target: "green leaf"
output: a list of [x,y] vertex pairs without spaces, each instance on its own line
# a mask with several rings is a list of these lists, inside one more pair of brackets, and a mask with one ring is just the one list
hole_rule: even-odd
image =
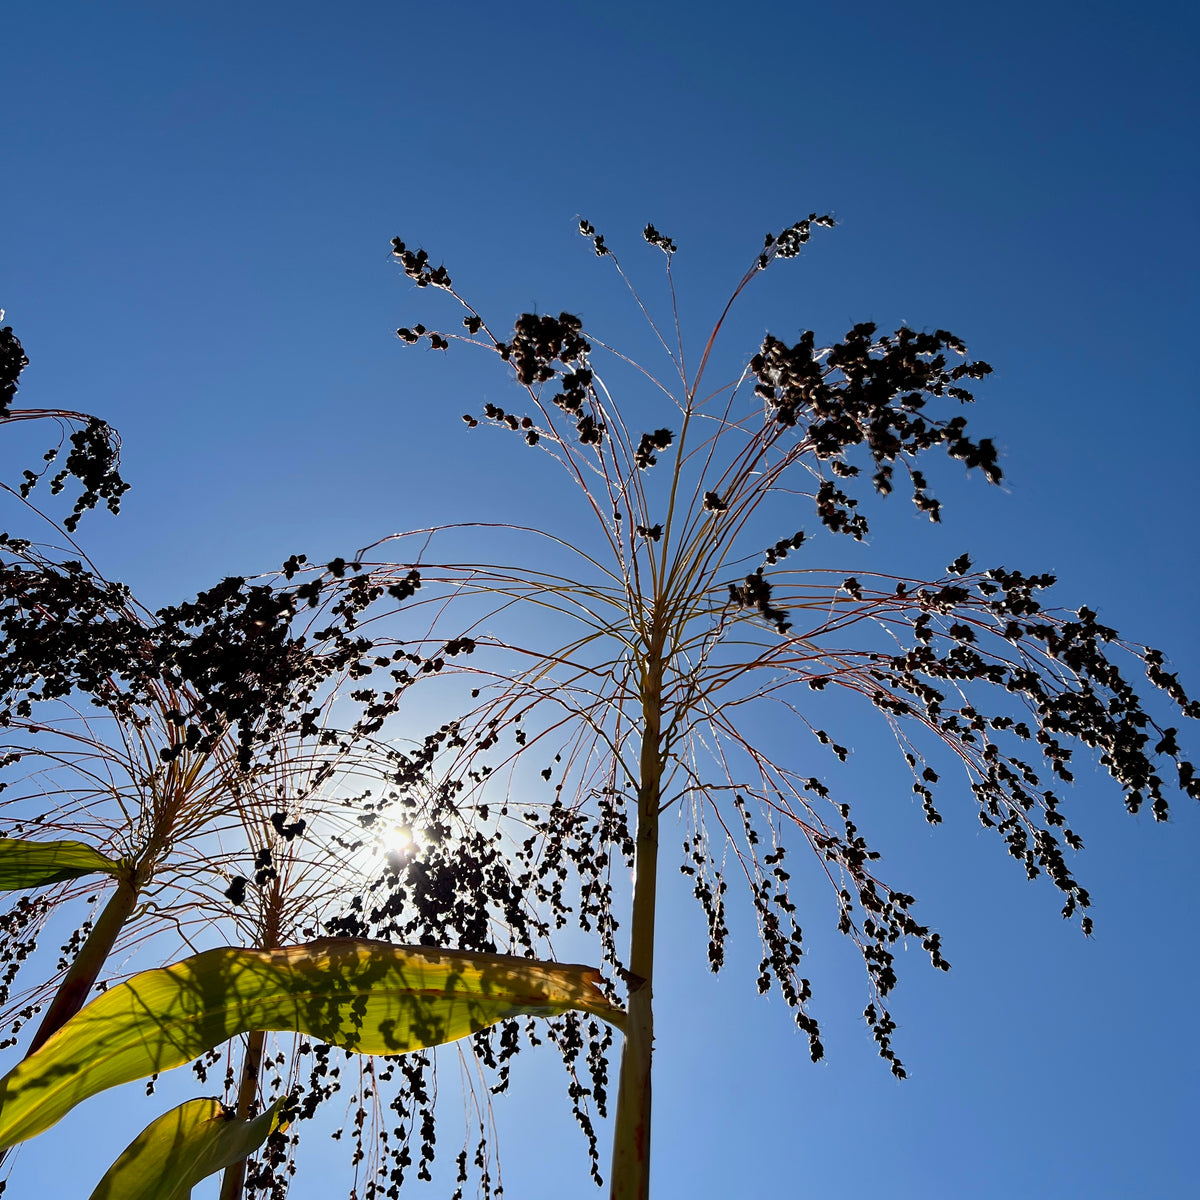
[[114,874],[121,870],[123,864],[108,858],[90,846],[77,841],[56,841],[50,842],[0,837],[0,890],[13,890],[37,887],[97,872]]
[[223,948],[206,951],[168,967],[145,971],[99,995],[0,1081],[0,1149],[21,1142],[49,1128],[76,1104],[102,1090],[181,1065],[235,1036],[252,1030],[297,1031],[362,1054],[396,1054],[452,1041],[516,1015],[552,1016],[574,1009],[590,1012],[621,1028],[625,1014],[605,1000],[595,968],[497,955],[394,945],[379,941],[332,938],[269,951]]
[[194,1186],[212,1174],[253,1154],[280,1124],[281,1099],[257,1117],[249,1120],[238,1119],[216,1098],[192,1099],[157,1118],[135,1138],[110,1168],[91,1195],[90,1200],[189,1200]]

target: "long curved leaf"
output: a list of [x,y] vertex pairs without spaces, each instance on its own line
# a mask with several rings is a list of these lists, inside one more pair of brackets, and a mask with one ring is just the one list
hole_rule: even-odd
[[37,887],[98,872],[112,874],[122,870],[122,864],[109,858],[84,843],[76,841],[40,841],[0,837],[0,891],[14,890]]
[[79,1102],[107,1088],[181,1065],[235,1036],[251,1030],[297,1031],[362,1054],[395,1054],[452,1041],[515,1015],[551,1016],[573,1009],[590,1012],[621,1028],[625,1014],[605,1000],[595,968],[496,955],[403,946],[377,941],[331,938],[269,951],[223,948],[206,951],[168,967],[143,972],[97,997],[0,1081],[0,1149],[27,1139],[51,1126]]
[[140,1133],[113,1164],[93,1192],[89,1200],[189,1200],[193,1187],[207,1177],[255,1152],[278,1125],[281,1100],[254,1119],[237,1119],[217,1098],[192,1099],[160,1116]]

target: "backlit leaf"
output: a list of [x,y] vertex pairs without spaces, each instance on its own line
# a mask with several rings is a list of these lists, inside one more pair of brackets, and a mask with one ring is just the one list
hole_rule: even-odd
[[157,1118],[133,1140],[108,1171],[93,1192],[89,1200],[189,1200],[194,1186],[208,1176],[253,1154],[280,1123],[280,1100],[254,1119],[240,1120],[215,1097],[190,1100]]
[[102,1090],[184,1064],[233,1037],[251,1030],[300,1032],[362,1054],[397,1054],[456,1040],[514,1015],[552,1016],[574,1009],[590,1012],[621,1028],[625,1014],[608,1003],[600,988],[601,977],[594,968],[507,956],[404,946],[362,939],[331,938],[269,951],[228,948],[209,950],[168,967],[142,972],[95,998],[31,1055],[0,1080],[0,1149],[25,1140],[50,1127],[76,1104]]
[[122,864],[108,858],[90,846],[78,841],[39,841],[11,838],[0,838],[0,891],[33,888],[98,872],[113,874],[121,870]]

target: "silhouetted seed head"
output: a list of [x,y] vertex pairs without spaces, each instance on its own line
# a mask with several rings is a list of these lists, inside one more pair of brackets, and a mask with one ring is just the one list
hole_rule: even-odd
[[389,595],[398,600],[403,600],[414,594],[421,586],[420,574],[415,569],[409,571],[404,579],[387,587],[386,591]]
[[[111,512],[119,512],[121,498],[129,487],[119,476],[119,439],[106,423],[94,417],[85,417],[83,428],[74,429],[69,438],[71,448],[63,468],[50,478],[49,489],[52,495],[61,494],[69,477],[77,478],[83,485],[83,490],[62,525],[69,532],[75,532],[83,512],[95,507],[102,498]],[[0,421],[8,416],[11,403],[17,390],[19,377],[29,361],[20,342],[8,325],[0,329]],[[44,476],[46,468],[39,472],[24,470],[16,493],[26,499]],[[70,427],[80,422],[80,414],[47,409],[36,415]],[[56,460],[59,451],[55,448],[43,454],[43,461],[48,464]]]
[[603,256],[610,253],[604,243],[604,239],[602,235],[596,234],[594,227],[591,223],[585,220],[581,220],[579,225],[580,233],[585,237],[589,238],[592,242],[597,256]]
[[[553,379],[558,372],[553,364],[557,361],[564,365],[581,364],[592,347],[581,335],[582,324],[578,317],[562,312],[558,318],[526,313],[517,318],[508,354],[516,369],[518,381],[527,387]],[[577,381],[579,387],[585,386],[581,381]]]
[[286,813],[277,812],[270,815],[271,824],[279,835],[289,842],[303,834],[307,826],[307,822],[302,818],[292,823],[286,823]]
[[18,388],[19,377],[29,362],[20,341],[14,334],[11,326],[5,326],[0,329],[0,417],[7,415]]
[[286,579],[291,580],[299,570],[302,565],[307,562],[307,556],[302,554],[300,555],[291,555],[285,562],[282,567],[282,571]]
[[585,445],[590,444],[600,445],[606,428],[602,422],[597,422],[590,414],[586,414],[577,422],[577,429],[580,443]]
[[656,430],[652,433],[645,433],[641,435],[638,446],[634,453],[634,461],[638,469],[644,470],[658,462],[654,450],[664,450],[671,445],[673,438],[673,432],[666,428]]
[[392,239],[392,254],[401,264],[407,275],[420,287],[433,286],[447,290],[451,288],[452,282],[444,266],[430,268],[428,253],[422,249],[412,252],[399,237]]
[[652,224],[647,224],[643,231],[643,237],[649,243],[656,246],[669,256],[676,251],[676,245],[671,239],[659,233]]

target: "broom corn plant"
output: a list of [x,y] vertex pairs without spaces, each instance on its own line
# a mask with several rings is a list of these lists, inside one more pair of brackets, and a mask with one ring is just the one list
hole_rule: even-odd
[[[339,694],[348,681],[362,682],[397,661],[424,666],[419,657],[361,633],[378,598],[402,599],[415,588],[377,588],[342,558],[316,567],[297,554],[268,578],[228,578],[193,601],[149,612],[122,585],[106,580],[70,536],[80,512],[106,493],[97,481],[114,478],[110,508],[124,489],[115,473],[116,435],[99,421],[93,428],[96,462],[68,464],[92,488],[60,529],[28,501],[38,475],[7,491],[28,515],[69,544],[67,551],[6,533],[0,536],[0,761],[0,886],[13,900],[2,922],[4,1047],[16,1046],[23,1026],[40,1011],[41,1020],[0,1090],[0,1120],[8,1146],[44,1129],[97,1088],[147,1076],[193,1057],[202,1080],[217,1048],[242,1033],[247,1038],[232,1107],[208,1099],[187,1104],[145,1130],[101,1182],[100,1195],[160,1177],[148,1164],[165,1152],[197,1159],[176,1181],[181,1188],[224,1167],[223,1197],[243,1195],[246,1151],[282,1136],[282,1124],[258,1121],[266,1032],[316,1030],[325,1045],[405,1049],[453,1040],[511,1012],[552,1013],[573,1008],[564,981],[581,1007],[620,1019],[583,969],[522,961],[503,970],[497,957],[459,952],[451,970],[430,982],[429,950],[413,952],[405,978],[376,979],[377,967],[400,952],[390,945],[327,938],[319,959],[286,940],[315,935],[324,902],[352,888],[362,873],[361,844],[338,836],[348,800],[328,798],[350,779],[388,777],[392,763],[370,743],[405,689],[396,683],[368,706]],[[286,956],[293,976],[300,961],[310,999],[304,1020],[286,1013],[222,1025],[218,1010],[252,955]],[[122,981],[109,964],[122,951],[167,955],[171,933],[185,952],[221,937],[248,938],[252,950],[210,950],[199,961],[220,966],[188,974],[195,955],[172,968],[185,979],[172,997],[146,986],[154,971]],[[17,976],[39,966],[37,939],[46,922],[105,885],[112,887],[99,913],[82,924],[63,946],[57,968],[14,995]],[[7,328],[3,342],[7,402],[27,359]],[[349,971],[347,954],[370,960],[340,1008],[336,990]],[[48,415],[64,422],[79,414],[4,410],[5,421]],[[266,1167],[256,1182],[277,1194],[287,1185]],[[184,1036],[208,1025],[218,1031],[201,1045]],[[96,1030],[124,1043],[102,1054]],[[390,996],[373,1029],[362,1018]],[[354,1031],[338,1016],[348,1004],[356,1010]],[[293,1077],[289,1104],[305,1091]],[[320,1054],[313,1079],[329,1070]],[[172,1030],[183,1004],[185,1024]]]
[[[921,515],[941,520],[925,462],[941,454],[995,485],[1003,477],[994,443],[969,431],[965,413],[990,370],[953,333],[859,324],[824,346],[810,330],[792,344],[768,334],[737,361],[729,379],[712,380],[729,311],[762,272],[798,255],[833,219],[815,213],[765,240],[690,360],[675,299],[675,242],[649,224],[643,238],[663,255],[672,311],[659,323],[601,234],[585,219],[579,231],[628,286],[661,351],[661,369],[608,343],[571,313],[520,315],[511,330],[490,325],[427,253],[395,238],[392,254],[416,288],[444,290],[461,306],[461,327],[400,327],[400,340],[442,352],[463,346],[495,354],[515,377],[514,399],[463,413],[469,430],[498,429],[576,488],[585,524],[426,529],[364,552],[412,544],[420,553],[369,569],[391,583],[419,571],[423,588],[412,608],[470,641],[471,657],[457,666],[473,684],[464,716],[449,725],[431,775],[455,818],[484,827],[508,823],[519,885],[550,910],[540,932],[576,921],[623,984],[626,1006],[609,1183],[613,1200],[644,1200],[649,1195],[658,900],[665,818],[686,823],[682,863],[706,918],[710,968],[724,964],[728,886],[746,888],[762,948],[757,987],[781,992],[817,1061],[825,1053],[803,964],[802,915],[788,893],[791,873],[810,870],[829,881],[838,928],[859,947],[866,972],[865,1019],[882,1058],[903,1078],[889,1007],[899,942],[919,942],[935,968],[948,969],[939,934],[913,915],[914,897],[886,880],[860,820],[811,765],[814,751],[844,761],[849,751],[824,729],[833,691],[872,706],[897,743],[927,822],[941,822],[942,759],[956,760],[981,824],[998,836],[1029,877],[1046,876],[1062,896],[1062,912],[1090,934],[1089,898],[1068,857],[1083,844],[1068,824],[1062,786],[1071,782],[1073,756],[1090,751],[1120,786],[1127,809],[1165,820],[1173,787],[1200,799],[1200,783],[1169,726],[1144,707],[1134,682],[1140,675],[1186,719],[1200,714],[1159,651],[1121,638],[1089,609],[1046,606],[1052,575],[975,566],[966,552],[932,578],[836,570],[821,562],[838,538],[868,538],[867,497],[905,490]],[[533,547],[512,563],[448,558],[444,544],[467,534],[490,546],[524,537]],[[782,751],[759,728],[772,707],[790,722],[796,738]],[[573,510],[547,486],[543,511],[561,516]],[[363,912],[362,931],[389,922],[383,907]]]
[[[331,721],[341,682],[362,681],[394,662],[387,639],[362,637],[358,623],[384,588],[359,589],[344,562],[307,570],[296,558],[271,582],[230,579],[187,604],[150,613],[82,562],[59,559],[24,539],[5,537],[0,672],[6,796],[0,804],[0,883],[19,897],[5,925],[7,1046],[15,1045],[23,1023],[46,1005],[24,1057],[0,1083],[0,1143],[7,1147],[47,1129],[72,1106],[102,1089],[198,1060],[240,1035],[247,1039],[229,1118],[248,1131],[259,1107],[266,1036],[272,1030],[303,1032],[353,1052],[397,1055],[474,1034],[515,1013],[543,1016],[579,1008],[614,1022],[622,1016],[597,988],[594,970],[462,951],[440,953],[344,938],[288,945],[297,934],[311,938],[334,899],[341,904],[363,875],[361,826],[345,817],[349,800],[329,794],[364,781],[391,783],[395,755],[371,742],[404,689],[342,705],[348,727]],[[64,947],[57,972],[12,999],[8,994],[19,970],[31,961],[40,924],[107,877],[116,884],[95,920],[84,924]],[[169,967],[104,981],[105,993],[87,1002],[116,951],[147,945],[161,955],[172,931],[184,947],[236,935],[252,947],[211,949]],[[222,1197],[244,1195],[245,1163],[226,1162]],[[246,1140],[204,1126],[203,1145],[240,1146]],[[111,1178],[144,1174],[131,1147]],[[268,1169],[258,1173],[257,1184],[279,1195],[287,1184]],[[164,1127],[147,1130],[136,1154],[153,1154]],[[293,1079],[292,1102],[305,1091]],[[402,649],[399,660],[423,661]],[[328,1071],[321,1058],[312,1078]]]
[[[893,1073],[903,1078],[889,1006],[900,944],[913,940],[944,970],[941,936],[914,916],[915,898],[886,878],[859,811],[833,790],[815,756],[845,761],[850,751],[829,730],[835,692],[874,710],[896,743],[927,822],[940,823],[945,761],[959,765],[964,794],[1029,877],[1047,876],[1086,935],[1090,900],[1068,858],[1080,846],[1061,795],[1081,747],[1113,775],[1128,807],[1166,820],[1172,787],[1200,799],[1200,784],[1159,704],[1145,706],[1133,681],[1139,674],[1188,720],[1200,715],[1159,650],[1122,639],[1089,609],[1046,606],[1052,576],[976,567],[967,553],[929,577],[829,567],[837,538],[868,539],[867,498],[903,488],[929,520],[941,519],[925,461],[939,452],[995,484],[1003,477],[993,442],[969,433],[963,411],[990,370],[954,334],[858,325],[829,345],[807,331],[792,345],[769,334],[733,363],[720,347],[730,310],[760,273],[797,256],[833,219],[815,214],[766,239],[691,358],[675,300],[674,241],[649,225],[643,238],[664,260],[672,308],[658,322],[602,236],[585,220],[579,231],[628,287],[659,348],[662,369],[604,341],[573,314],[523,313],[509,329],[489,324],[425,252],[394,239],[393,256],[416,288],[442,290],[461,306],[459,327],[400,327],[403,343],[495,353],[515,379],[514,399],[463,414],[469,430],[492,428],[567,480],[557,528],[481,522],[398,533],[322,566],[294,554],[276,574],[228,579],[189,602],[150,612],[99,572],[68,536],[69,551],[0,535],[0,724],[3,728],[0,881],[11,900],[0,922],[5,1048],[39,1010],[42,1024],[0,1082],[0,1144],[31,1138],[97,1091],[189,1061],[202,1083],[233,1039],[244,1038],[239,1063],[227,1059],[224,1100],[202,1097],[163,1114],[116,1159],[94,1195],[143,1194],[169,1159],[177,1194],[222,1168],[221,1200],[287,1196],[300,1127],[344,1085],[330,1048],[348,1051],[350,1100],[351,1195],[394,1198],[412,1175],[429,1182],[435,1155],[436,1060],[425,1049],[455,1038],[478,1140],[457,1154],[457,1200],[472,1172],[484,1197],[503,1191],[489,1148],[490,1095],[506,1090],[516,1053],[549,1040],[562,1058],[595,1183],[603,1184],[596,1118],[609,1116],[609,1050],[622,1037],[607,1185],[616,1200],[649,1197],[656,978],[664,829],[685,828],[681,861],[704,917],[711,970],[724,966],[732,885],[743,887],[761,945],[757,988],[782,994],[816,1061],[824,1055],[792,876],[806,871],[827,882],[837,926],[862,952],[868,1029]],[[92,433],[74,445],[84,509],[121,496],[113,432],[73,413]],[[13,995],[49,917],[94,899],[98,881],[113,887],[104,907],[69,938],[58,966]],[[25,355],[8,329],[0,343],[5,420]],[[126,977],[110,964],[126,948],[164,963]],[[561,964],[567,939],[603,969]],[[33,515],[30,472],[10,493]],[[771,729],[779,712],[791,732],[785,745]],[[432,711],[448,719],[417,733]]]

